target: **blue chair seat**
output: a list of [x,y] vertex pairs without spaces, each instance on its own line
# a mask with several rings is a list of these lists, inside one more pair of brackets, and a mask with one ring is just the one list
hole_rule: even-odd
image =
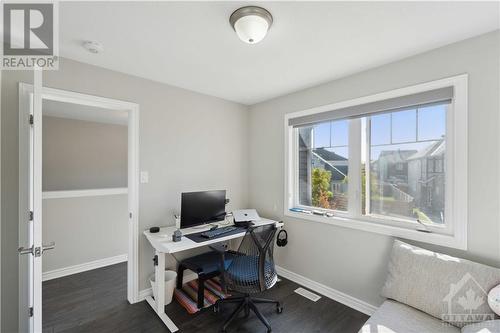
[[[238,284],[253,285],[258,284],[259,280],[258,271],[258,257],[254,256],[234,256],[232,260],[232,264],[226,270],[228,277],[232,280]],[[266,261],[264,267],[264,273],[266,280],[274,274],[275,274],[272,266],[270,262]]]

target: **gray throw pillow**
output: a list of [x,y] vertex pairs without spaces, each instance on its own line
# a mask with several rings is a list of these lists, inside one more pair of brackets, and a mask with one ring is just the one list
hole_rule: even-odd
[[451,324],[458,327],[473,323],[497,318],[488,305],[487,299],[489,290],[500,283],[500,269],[424,249],[396,240],[394,243],[389,263],[388,277],[382,291],[382,296],[395,300],[413,307]]

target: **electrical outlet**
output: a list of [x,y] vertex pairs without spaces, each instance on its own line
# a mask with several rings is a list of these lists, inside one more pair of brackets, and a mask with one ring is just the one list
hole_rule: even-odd
[[140,174],[140,183],[143,183],[144,184],[149,182],[149,175],[147,171],[141,171]]

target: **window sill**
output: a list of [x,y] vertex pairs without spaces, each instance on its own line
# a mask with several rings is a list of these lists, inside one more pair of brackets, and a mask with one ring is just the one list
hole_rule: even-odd
[[365,231],[379,234],[412,240],[463,250],[467,250],[467,240],[466,236],[440,234],[435,232],[427,233],[415,230],[377,223],[364,221],[362,220],[337,216],[332,217],[328,217],[316,215],[312,215],[286,210],[284,213],[285,216],[295,218],[301,220],[307,220],[342,227]]

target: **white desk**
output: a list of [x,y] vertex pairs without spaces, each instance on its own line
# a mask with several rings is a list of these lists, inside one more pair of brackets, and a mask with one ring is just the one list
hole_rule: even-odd
[[[183,234],[181,241],[177,242],[172,242],[172,235],[176,228],[175,226],[161,228],[159,233],[151,233],[147,230],[143,232],[146,237],[155,250],[158,259],[158,263],[155,267],[155,278],[157,289],[157,296],[155,300],[152,296],[146,297],[146,300],[171,332],[177,332],[178,328],[165,312],[165,283],[164,279],[166,255],[201,247],[216,243],[222,242],[241,237],[245,235],[245,230],[240,233],[230,235],[197,243],[184,236],[184,235],[209,230],[211,226],[208,225],[203,228],[191,228],[182,230]],[[278,227],[282,227],[284,223],[267,219],[262,219],[254,222],[255,226],[274,224]],[[227,226],[222,223],[220,227]]]

